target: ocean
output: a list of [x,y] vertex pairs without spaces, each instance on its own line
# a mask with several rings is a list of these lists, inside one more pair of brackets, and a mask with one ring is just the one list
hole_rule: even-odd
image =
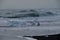
[[0,26],[3,27],[29,27],[30,26],[31,27],[36,26],[40,27],[41,26],[60,26],[60,8],[52,8],[48,9],[10,9],[12,10],[6,9],[1,9],[0,12]]

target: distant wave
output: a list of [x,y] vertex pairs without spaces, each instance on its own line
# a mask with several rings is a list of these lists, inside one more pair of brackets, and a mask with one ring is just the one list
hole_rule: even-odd
[[0,17],[5,18],[16,18],[29,17],[38,17],[47,16],[51,16],[56,15],[52,12],[48,11],[47,12],[39,10],[39,11],[31,9],[32,10],[13,10],[5,11],[7,10],[0,12]]

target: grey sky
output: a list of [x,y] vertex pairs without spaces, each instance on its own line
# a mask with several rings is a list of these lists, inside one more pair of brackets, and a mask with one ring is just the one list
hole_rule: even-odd
[[0,0],[1,1],[0,6],[1,4],[0,8],[3,9],[19,9],[26,8],[24,9],[29,8],[59,8],[59,0]]

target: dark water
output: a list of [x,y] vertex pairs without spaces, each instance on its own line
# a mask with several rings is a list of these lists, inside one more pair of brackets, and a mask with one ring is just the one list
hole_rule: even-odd
[[[38,17],[47,16],[51,16],[58,15],[50,11],[46,11],[38,10],[31,9],[29,10],[0,10],[0,17],[5,18],[16,18],[29,17]],[[43,8],[43,10],[44,10],[44,9]]]

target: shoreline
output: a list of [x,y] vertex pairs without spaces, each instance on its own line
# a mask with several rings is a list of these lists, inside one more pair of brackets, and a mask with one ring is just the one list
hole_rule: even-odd
[[42,36],[47,35],[60,34],[60,27],[58,26],[59,27],[54,26],[52,27],[16,27],[18,28],[14,27],[6,28],[4,27],[0,27],[0,35],[13,35],[16,36],[14,35],[26,36],[40,36],[38,35]]

